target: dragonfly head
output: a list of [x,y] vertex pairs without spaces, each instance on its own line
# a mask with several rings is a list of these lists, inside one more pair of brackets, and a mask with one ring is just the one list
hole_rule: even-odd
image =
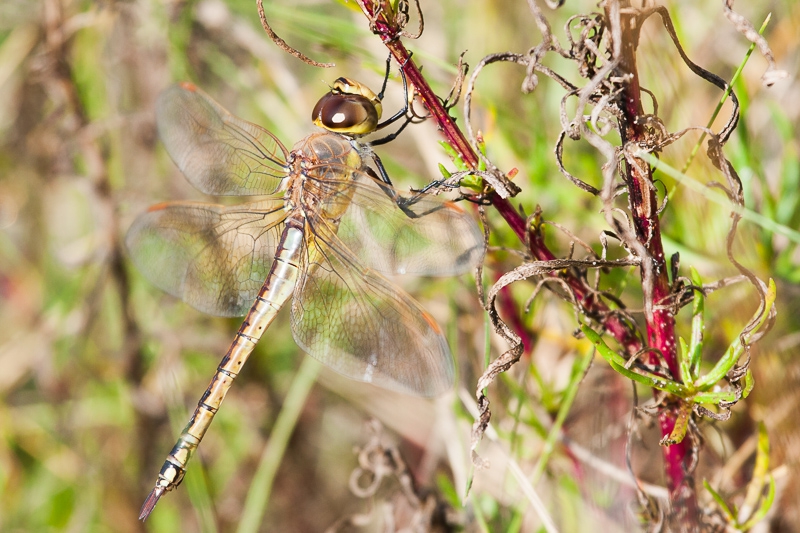
[[334,83],[329,92],[318,101],[313,110],[312,117],[314,124],[327,130],[351,136],[362,136],[375,131],[382,114],[382,105],[380,100],[374,92],[364,85],[348,78],[340,77]]

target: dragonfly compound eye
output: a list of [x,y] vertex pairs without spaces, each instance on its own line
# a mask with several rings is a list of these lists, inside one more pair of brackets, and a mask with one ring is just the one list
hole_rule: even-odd
[[371,133],[375,130],[381,115],[382,109],[381,103],[377,96],[367,87],[357,82],[344,78],[340,78],[335,81],[331,91],[319,100],[312,113],[312,119],[314,124],[330,131],[357,136]]

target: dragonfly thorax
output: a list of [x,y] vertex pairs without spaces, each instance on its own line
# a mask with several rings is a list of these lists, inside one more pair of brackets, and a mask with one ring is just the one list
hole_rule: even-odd
[[[358,149],[351,144],[351,139],[342,135],[326,132],[320,132],[309,135],[294,145],[290,157],[297,170],[302,171],[311,167],[323,165],[335,167],[345,166],[361,170],[362,164],[362,158]],[[341,180],[346,176],[338,176]],[[316,170],[322,173],[322,168]],[[334,172],[339,172],[338,167]]]
[[366,135],[375,131],[382,114],[382,107],[380,99],[374,92],[364,85],[348,78],[340,77],[334,83],[330,91],[317,102],[312,113],[312,121],[318,126],[330,131],[353,137]]
[[286,195],[288,205],[300,207],[304,210],[321,213],[336,225],[347,207],[352,190],[344,184],[354,179],[357,171],[362,170],[363,161],[358,149],[352,145],[350,138],[330,132],[321,132],[309,135],[294,146],[290,158],[293,162],[290,174],[294,179],[287,180],[288,184]]

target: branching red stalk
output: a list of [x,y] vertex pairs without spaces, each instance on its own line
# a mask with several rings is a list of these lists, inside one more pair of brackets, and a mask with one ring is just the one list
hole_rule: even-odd
[[[367,16],[374,21],[375,32],[382,40],[402,69],[407,79],[416,89],[418,97],[429,111],[431,120],[435,121],[443,136],[470,168],[478,169],[479,159],[476,153],[441,101],[433,91],[411,57],[410,53],[398,38],[400,30],[385,18],[383,13],[375,15],[375,7],[372,2],[360,1],[362,8]],[[588,297],[591,293],[584,280],[572,272],[569,271],[551,274],[564,279],[574,293],[577,301],[587,315],[594,318],[601,317],[603,326],[625,349],[631,355],[639,352],[642,347],[641,342],[632,329],[616,315],[610,313],[604,302]],[[527,244],[531,255],[537,260],[549,261],[557,258],[546,246],[542,233],[529,226],[527,220],[512,205],[510,201],[492,192],[487,199],[507,223],[521,241]]]
[[[655,367],[665,365],[676,380],[679,376],[675,338],[675,319],[669,306],[662,305],[669,301],[670,293],[667,264],[661,239],[655,192],[651,170],[645,161],[639,161],[636,165],[626,164],[626,175],[634,224],[637,237],[649,254],[651,265],[642,267],[643,284],[645,268],[649,268],[652,275],[648,277],[653,303],[652,312],[647,315],[647,346],[654,349],[646,352],[646,360]],[[470,168],[477,169],[479,158],[440,100],[434,93],[399,39],[400,29],[369,1],[360,0],[361,7],[373,22],[375,34],[379,35],[402,69],[446,139]],[[673,509],[685,530],[693,529],[697,522],[697,502],[693,476],[693,439],[689,434],[683,442],[662,448],[667,482]],[[623,15],[622,50],[619,70],[630,79],[622,94],[624,115],[622,127],[623,143],[644,140],[645,128],[635,120],[643,114],[635,54],[639,31],[631,15]],[[592,297],[584,279],[569,271],[551,274],[562,278],[569,286],[586,315],[599,319],[605,329],[631,355],[639,353],[643,347],[633,328],[609,311],[605,303]],[[494,193],[489,193],[488,200],[516,234],[528,247],[532,257],[543,262],[557,258],[546,246],[542,233],[534,228],[509,201]],[[671,434],[677,418],[676,406],[666,403],[658,417],[662,436]]]
[[[633,224],[637,238],[647,251],[649,264],[642,264],[642,284],[650,283],[651,287],[643,292],[652,295],[652,312],[645,313],[648,347],[653,348],[646,355],[652,366],[666,365],[673,379],[680,379],[673,311],[669,304],[671,293],[668,272],[660,231],[657,202],[651,168],[645,160],[625,161],[625,175]],[[621,127],[622,144],[645,142],[647,133],[642,121],[636,120],[644,115],[636,59],[639,31],[636,15],[625,14],[624,7],[630,7],[627,0],[621,0],[621,54],[619,58],[618,75],[626,76],[629,81],[623,88],[620,99],[623,116]],[[698,521],[696,493],[692,473],[694,468],[693,439],[690,432],[681,443],[662,447],[665,471],[673,512],[677,522],[686,530],[694,529]],[[670,436],[677,418],[677,405],[664,402],[658,417],[662,436]],[[651,276],[644,275],[649,267]]]

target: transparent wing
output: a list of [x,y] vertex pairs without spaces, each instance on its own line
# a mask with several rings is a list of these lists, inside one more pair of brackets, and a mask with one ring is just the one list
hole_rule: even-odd
[[311,222],[308,229],[307,273],[298,282],[292,304],[292,327],[295,340],[300,347],[314,357],[335,370],[354,379],[371,383],[385,388],[428,397],[438,395],[452,388],[454,377],[454,363],[441,330],[432,317],[409,295],[377,273],[362,266],[338,239],[329,225],[323,222]]
[[155,285],[205,313],[221,316],[242,316],[248,311],[270,270],[283,226],[285,215],[282,200],[268,200],[233,207],[189,202],[176,202],[155,205],[136,219],[127,234],[126,243],[134,264]]
[[171,157],[188,180],[199,190],[210,195],[266,195],[276,192],[286,174],[286,164],[287,150],[274,135],[261,127],[233,116],[197,87],[187,82],[169,87],[159,96],[156,106],[158,131]]
[[[343,212],[337,233],[340,240],[369,267],[384,273],[400,274],[411,273],[421,275],[446,276],[464,273],[475,267],[483,256],[484,245],[482,232],[473,217],[454,202],[430,195],[418,195],[413,203],[401,210],[390,196],[394,192],[389,186],[364,173],[345,167],[328,166],[320,169],[313,168],[306,174],[312,177],[304,182],[307,193],[324,198],[323,203],[329,212]],[[334,180],[330,175],[353,176],[351,180]],[[325,190],[336,189],[339,193],[325,196]]]

